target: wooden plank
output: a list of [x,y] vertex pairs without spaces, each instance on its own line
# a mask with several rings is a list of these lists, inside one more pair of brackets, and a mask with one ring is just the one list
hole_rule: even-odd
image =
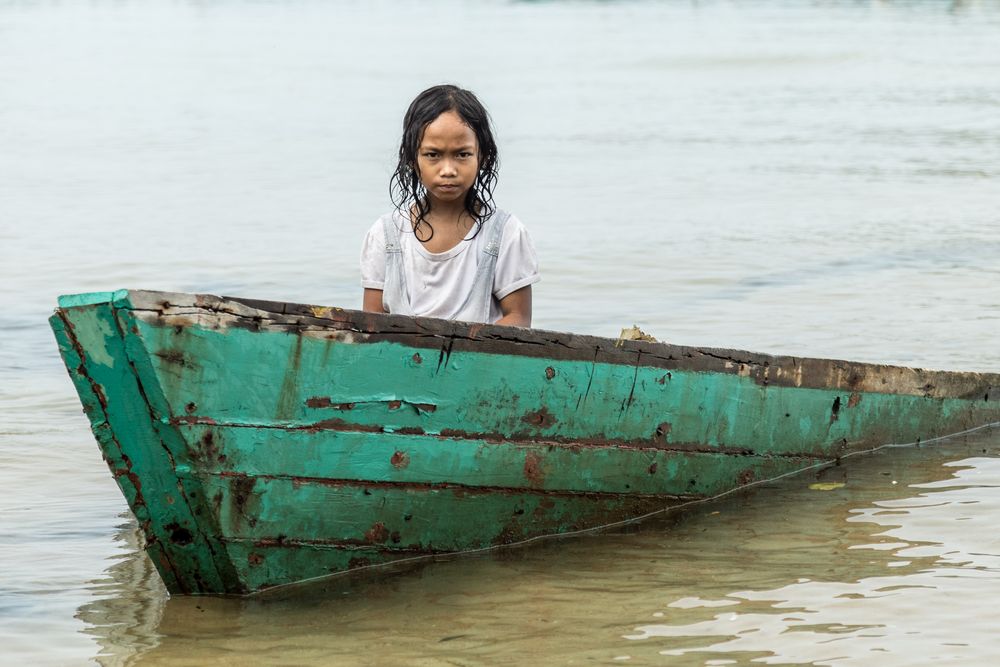
[[821,458],[784,457],[638,449],[625,447],[589,447],[466,440],[419,435],[329,431],[194,424],[178,426],[188,448],[186,457],[197,474],[236,475],[240,474],[394,484],[452,485],[469,489],[530,490],[573,493],[638,494],[694,497],[711,496],[758,479],[769,479],[822,462]]
[[133,324],[148,354],[171,413],[176,419],[269,427],[418,432],[475,439],[603,445],[745,453],[835,457],[849,451],[892,442],[907,442],[958,431],[1000,416],[1000,401],[874,392],[863,392],[761,385],[741,372],[710,373],[683,370],[665,371],[636,356],[633,366],[465,351],[426,357],[421,347],[388,342],[364,343],[338,334],[329,338],[241,328],[165,327],[140,317]]
[[219,516],[220,533],[225,540],[242,539],[266,543],[295,542],[341,546],[379,546],[411,552],[439,553],[466,550],[505,544],[540,535],[559,533],[631,519],[678,504],[682,499],[622,495],[554,494],[526,491],[478,492],[456,488],[439,488],[426,485],[385,486],[333,483],[323,480],[291,479],[256,476],[205,476],[203,486]]
[[[435,555],[422,552],[414,552],[377,546],[342,546],[289,541],[275,542],[237,539],[224,539],[227,556],[243,573],[246,589],[253,591],[260,591],[274,587],[337,574],[370,566],[378,566],[407,561],[415,565],[419,562],[425,563]],[[390,566],[390,571],[398,570],[399,566]],[[289,573],[295,573],[295,578],[290,578]]]

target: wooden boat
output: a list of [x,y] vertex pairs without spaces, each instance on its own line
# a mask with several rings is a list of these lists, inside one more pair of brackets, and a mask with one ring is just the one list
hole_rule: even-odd
[[142,291],[62,296],[50,324],[104,456],[141,527],[153,562],[171,593],[238,594],[415,556],[460,552],[603,525],[716,494],[886,444],[926,440],[1000,421],[1000,375],[946,372],[611,339],[273,302]]

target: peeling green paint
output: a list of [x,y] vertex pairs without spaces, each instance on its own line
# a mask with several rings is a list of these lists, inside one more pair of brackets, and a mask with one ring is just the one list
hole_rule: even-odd
[[146,536],[148,552],[171,592],[239,593],[414,556],[481,549],[538,536],[604,525],[788,473],[882,444],[915,441],[1000,420],[1000,377],[774,357],[631,342],[621,348],[600,339],[262,302],[259,307],[217,297],[121,291],[62,298],[51,325],[102,452]]

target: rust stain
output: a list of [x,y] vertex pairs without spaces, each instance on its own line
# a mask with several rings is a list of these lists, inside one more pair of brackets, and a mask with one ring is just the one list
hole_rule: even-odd
[[194,540],[192,533],[187,528],[180,526],[177,522],[173,522],[164,526],[165,530],[170,532],[169,540],[173,543],[179,546],[185,546],[191,544]]
[[310,408],[323,408],[328,407],[332,403],[328,397],[310,397],[305,402],[306,406]]
[[435,404],[423,403],[413,403],[412,405],[416,408],[418,412],[432,413],[436,411],[437,407]]
[[[647,438],[638,438],[629,440],[621,439],[567,437],[556,434],[541,436],[524,432],[503,433],[495,432],[472,432],[459,429],[444,428],[434,435],[439,438],[469,440],[480,440],[491,443],[505,443],[544,444],[550,446],[563,446],[576,450],[593,447],[601,448],[608,447],[619,449],[654,449],[668,451],[719,453],[738,455],[749,455],[754,453],[753,448],[730,445],[709,446],[698,442],[667,442],[664,437],[654,434]],[[790,452],[775,455],[796,457],[812,455],[807,452]],[[671,426],[669,422],[664,422],[658,427],[664,435],[669,432]],[[358,427],[351,430],[369,430]]]
[[856,407],[860,403],[862,399],[862,395],[857,392],[853,392],[850,396],[848,402],[848,407],[851,408]]
[[425,430],[421,427],[402,427],[397,429],[396,429],[395,433],[405,435],[425,435]]
[[536,427],[546,429],[551,427],[557,423],[557,418],[549,412],[546,406],[544,406],[536,411],[526,413],[522,418],[522,422]]
[[655,430],[654,434],[653,439],[661,441],[665,440],[669,434],[672,428],[672,424],[669,422],[663,422],[658,424]]
[[[297,549],[316,546],[335,547],[351,549],[358,547],[369,547],[373,546],[364,540],[342,539],[325,539],[301,540],[289,539],[287,535],[279,535],[275,537],[263,537],[254,541],[253,546],[259,548],[281,547],[285,549]],[[399,546],[402,538],[398,531],[393,531],[389,536],[389,541],[393,542],[393,546],[386,545],[374,547],[380,551],[402,554],[438,554],[451,553],[450,549],[436,549],[430,545],[411,544]]]
[[171,425],[176,425],[187,424],[192,425],[196,424],[209,425],[216,425],[216,421],[214,419],[207,417],[201,417],[193,415],[183,415],[181,416],[175,416],[170,418]]
[[556,374],[556,372],[554,368],[550,366],[545,369],[545,374],[547,379],[550,380],[554,378]]
[[656,473],[658,466],[657,462],[652,462],[648,468],[648,471],[651,476],[652,475]]
[[255,567],[261,565],[264,561],[264,557],[256,552],[251,552],[248,556],[248,563],[251,567]]
[[406,452],[396,451],[392,456],[390,460],[391,465],[398,469],[404,469],[410,464],[410,457]]
[[413,362],[417,364],[421,364],[423,360],[420,354],[418,353],[414,353],[412,357]]
[[232,484],[232,496],[235,507],[239,514],[244,517],[251,526],[256,525],[256,518],[247,515],[248,504],[255,487],[255,479],[247,476],[234,476]]
[[124,477],[129,480],[136,492],[136,503],[139,504],[146,505],[142,495],[141,486],[141,481],[136,473],[133,472],[129,469],[114,469],[112,473],[116,479],[122,477]]
[[531,485],[541,486],[544,482],[544,475],[541,464],[541,457],[536,453],[532,452],[528,452],[525,457],[525,461],[523,469],[524,476]]
[[502,528],[500,532],[490,541],[493,546],[499,546],[520,541],[524,538],[524,530],[516,521],[512,520]]
[[219,456],[219,451],[217,446],[215,443],[214,433],[211,431],[207,431],[200,440],[202,456],[207,459]]
[[838,395],[834,400],[831,409],[830,419],[829,420],[831,424],[839,419],[839,413],[841,406],[841,399]]
[[364,567],[371,565],[371,560],[366,557],[353,557],[348,561],[347,568],[350,569],[354,569]]
[[737,476],[737,484],[742,487],[751,483],[755,480],[755,474],[753,469],[746,469]]
[[195,403],[194,402],[190,402],[185,405],[185,410],[188,414],[192,414],[196,411],[197,407]]
[[[372,496],[379,490],[403,490],[416,492],[433,491],[446,491],[455,498],[476,497],[485,495],[502,496],[520,495],[528,493],[539,498],[539,503],[544,503],[544,498],[566,498],[621,499],[622,493],[618,492],[565,490],[551,490],[535,489],[524,485],[512,486],[465,486],[450,482],[361,481],[355,479],[342,479],[319,477],[292,476],[288,477],[259,474],[254,479],[263,481],[274,480],[286,481],[297,487],[313,485],[335,488],[361,488],[364,496]],[[627,497],[662,499],[673,494],[627,493]],[[224,471],[217,474],[222,478],[241,478],[240,474]],[[540,461],[538,455],[534,455]]]
[[158,357],[166,363],[172,364],[187,369],[192,369],[197,367],[198,365],[190,359],[181,351],[177,349],[166,349],[164,350],[155,352],[154,355]]
[[369,530],[365,532],[364,537],[365,541],[372,544],[379,543],[384,543],[389,539],[390,535],[389,531],[382,522],[376,522]]
[[389,410],[395,410],[400,408],[402,403],[400,400],[393,400],[388,402],[388,406]]
[[324,430],[347,431],[353,431],[379,433],[383,432],[382,426],[376,425],[350,424],[339,418],[332,418],[334,419],[323,420],[310,425],[296,428],[310,432],[316,432]]
[[330,408],[336,410],[351,410],[355,408],[356,404],[352,402],[338,403],[333,403],[329,397],[310,397],[305,402],[306,406],[310,408]]
[[98,400],[102,408],[106,411],[108,407],[108,402],[103,387],[95,382],[92,382],[91,385],[92,389]]
[[859,372],[854,372],[848,377],[847,382],[847,386],[852,389],[856,388],[862,384],[864,378]]

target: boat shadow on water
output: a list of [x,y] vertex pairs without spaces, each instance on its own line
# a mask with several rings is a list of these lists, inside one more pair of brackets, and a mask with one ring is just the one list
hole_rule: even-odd
[[987,498],[1000,483],[1000,432],[993,429],[924,446],[887,449],[653,517],[639,523],[578,536],[549,538],[525,548],[503,547],[475,556],[424,559],[388,570],[362,571],[240,598],[169,596],[138,542],[142,538],[134,520],[123,525],[118,536],[130,549],[94,586],[95,599],[77,612],[100,647],[99,664],[204,664],[255,656],[267,663],[326,664],[339,658],[355,664],[446,664],[458,655],[474,664],[521,660],[592,659],[663,654],[695,660],[774,657],[803,662],[830,657],[818,647],[836,639],[838,655],[864,655],[874,641],[897,641],[923,652],[937,622],[929,610],[924,624],[901,621],[897,607],[908,595],[919,601],[994,564],[976,529],[994,516]]

